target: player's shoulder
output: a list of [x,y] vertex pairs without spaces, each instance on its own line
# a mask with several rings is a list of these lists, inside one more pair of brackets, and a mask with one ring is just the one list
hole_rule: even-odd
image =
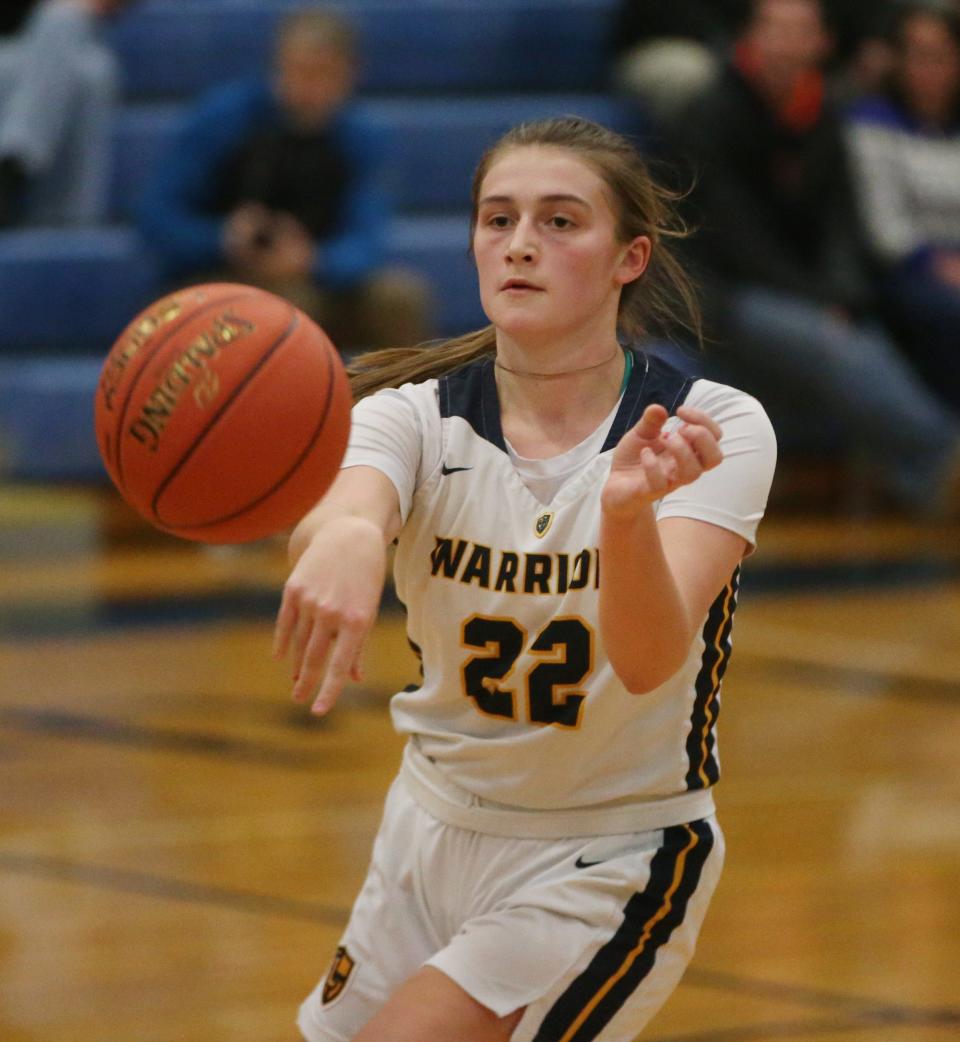
[[439,381],[435,378],[416,382],[406,382],[396,387],[383,388],[371,394],[360,400],[355,407],[367,402],[373,402],[390,405],[401,408],[406,404],[419,406],[435,404],[438,394]]
[[355,419],[366,419],[376,417],[385,417],[416,422],[422,425],[438,416],[438,380],[432,379],[415,383],[405,383],[395,388],[385,388],[363,398],[353,406],[353,415]]
[[761,402],[755,397],[735,387],[703,378],[697,378],[692,383],[685,401],[685,405],[702,410],[723,426],[735,422],[750,429],[759,437],[770,440],[775,444],[776,439],[772,424]]

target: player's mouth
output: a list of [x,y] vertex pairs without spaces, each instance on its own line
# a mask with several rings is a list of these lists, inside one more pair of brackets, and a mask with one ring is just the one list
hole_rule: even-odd
[[543,288],[527,280],[520,278],[510,278],[501,284],[500,289],[501,292],[511,292],[520,294],[531,292],[544,292]]

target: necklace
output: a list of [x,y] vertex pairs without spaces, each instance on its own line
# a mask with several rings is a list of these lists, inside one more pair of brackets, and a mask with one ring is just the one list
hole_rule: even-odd
[[499,360],[495,359],[494,363],[496,367],[506,372],[523,377],[542,379],[554,379],[590,371],[607,365],[616,358],[622,349],[618,348],[612,355],[600,362],[576,369],[550,373],[544,373],[513,369],[502,364]]

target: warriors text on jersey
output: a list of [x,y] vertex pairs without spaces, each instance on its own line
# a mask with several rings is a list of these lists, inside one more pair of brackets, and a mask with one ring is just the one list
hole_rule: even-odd
[[378,393],[355,406],[350,448],[344,466],[373,466],[389,477],[398,490],[404,523],[395,558],[396,589],[407,610],[409,639],[422,659],[422,681],[391,700],[397,730],[410,735],[404,766],[418,793],[430,797],[430,809],[454,823],[477,824],[486,815],[495,830],[524,834],[524,820],[545,821],[529,834],[589,834],[663,827],[709,814],[719,767],[715,733],[721,683],[728,659],[739,575],[735,572],[703,620],[682,668],[655,691],[630,695],[604,654],[599,625],[599,555],[600,497],[615,446],[651,402],[662,403],[672,415],[683,402],[704,410],[723,427],[721,465],[656,503],[657,517],[689,517],[729,529],[753,545],[772,477],[776,445],[769,422],[756,400],[725,385],[687,378],[658,359],[636,351],[629,384],[613,412],[594,434],[559,458],[532,461],[518,458],[503,437],[492,361],[482,360],[443,378]]

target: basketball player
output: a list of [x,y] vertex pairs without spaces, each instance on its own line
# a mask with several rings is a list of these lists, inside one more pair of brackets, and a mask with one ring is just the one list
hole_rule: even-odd
[[516,127],[483,158],[475,180],[472,242],[489,329],[441,345],[369,355],[356,365],[354,386],[360,400],[344,468],[332,489],[291,536],[292,567],[278,618],[276,653],[293,655],[296,697],[327,713],[349,677],[360,679],[360,650],[375,618],[385,574],[386,547],[396,538],[395,582],[422,665],[421,682],[392,698],[394,725],[409,737],[399,777],[390,790],[369,873],[328,973],[302,1007],[298,1026],[310,1042],[631,1041],[677,984],[690,959],[724,856],[710,788],[719,777],[714,733],[741,560],[752,548],[771,480],[776,446],[759,403],[730,387],[689,379],[624,341],[633,341],[674,290],[696,323],[695,302],[665,240],[678,233],[667,199],[626,140],[589,122],[564,119]]

